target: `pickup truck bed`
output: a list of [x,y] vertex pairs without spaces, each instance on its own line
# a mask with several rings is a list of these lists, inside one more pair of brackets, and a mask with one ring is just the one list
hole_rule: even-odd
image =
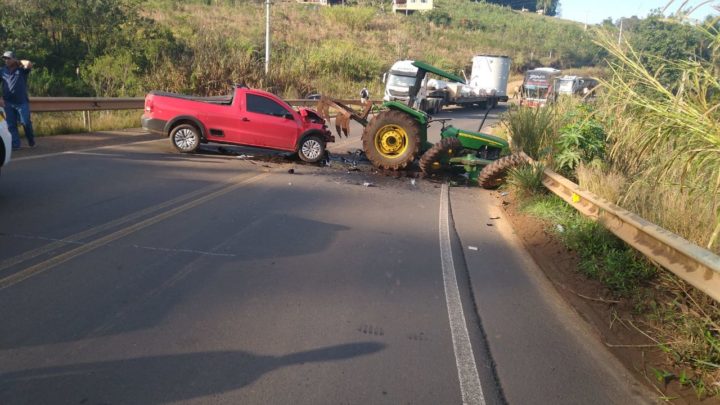
[[213,104],[228,105],[232,105],[233,95],[214,96],[206,97],[187,95],[177,93],[157,91],[150,91],[149,95],[183,99],[186,100],[204,102]]

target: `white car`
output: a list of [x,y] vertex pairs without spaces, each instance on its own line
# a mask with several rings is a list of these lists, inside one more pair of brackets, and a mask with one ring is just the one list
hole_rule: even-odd
[[11,135],[8,130],[6,120],[5,122],[4,110],[0,107],[0,169],[6,165],[10,162],[12,149],[11,142],[12,140]]

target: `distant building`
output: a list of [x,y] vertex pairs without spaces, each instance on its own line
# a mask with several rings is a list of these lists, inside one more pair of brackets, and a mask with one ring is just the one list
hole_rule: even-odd
[[429,11],[433,9],[433,0],[393,0],[393,12],[399,12],[409,14],[418,11],[422,12]]
[[343,4],[343,0],[295,0],[299,3],[306,4],[323,5],[321,6],[334,5],[338,5]]

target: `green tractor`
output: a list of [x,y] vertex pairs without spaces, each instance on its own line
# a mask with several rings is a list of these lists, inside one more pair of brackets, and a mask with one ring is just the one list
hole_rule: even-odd
[[[426,75],[430,73],[461,83],[465,83],[464,79],[422,62],[416,61],[412,63],[418,70],[414,85],[410,88],[408,104],[395,101],[383,103],[384,110],[379,113],[366,125],[362,136],[363,148],[367,157],[374,166],[388,170],[402,170],[412,163],[420,156],[419,167],[426,176],[436,175],[452,168],[460,168],[468,173],[468,178],[486,188],[496,187],[502,180],[508,168],[525,161],[524,155],[512,155],[501,158],[509,149],[508,142],[503,139],[479,132],[465,130],[445,125],[447,120],[434,120],[426,113],[415,108],[418,93]],[[442,122],[441,141],[434,145],[427,142],[427,128],[431,122]]]

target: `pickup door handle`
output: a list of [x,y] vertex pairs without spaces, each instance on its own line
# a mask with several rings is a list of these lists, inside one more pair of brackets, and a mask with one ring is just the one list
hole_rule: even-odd
[[249,122],[250,120],[246,117],[244,117],[240,120],[244,122]]

